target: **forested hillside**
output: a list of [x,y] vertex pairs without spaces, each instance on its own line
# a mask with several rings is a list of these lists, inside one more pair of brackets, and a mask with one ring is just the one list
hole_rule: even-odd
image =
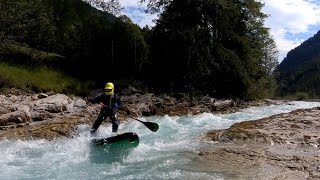
[[[147,1],[150,12],[161,12],[155,26],[151,29],[146,27],[142,29],[125,16],[116,17],[105,11],[95,9],[87,3],[80,0],[34,0],[28,1],[18,0],[14,1],[0,0],[1,5],[0,20],[1,60],[31,68],[37,66],[56,69],[80,80],[88,80],[95,81],[97,88],[107,81],[117,81],[124,80],[129,82],[138,80],[144,83],[150,91],[167,92],[183,92],[191,94],[209,94],[216,97],[222,97],[248,99],[253,99],[271,96],[276,86],[272,73],[277,64],[277,51],[273,40],[270,36],[268,29],[264,27],[264,20],[267,16],[260,11],[264,4],[254,0],[223,0],[219,1],[211,0],[192,0],[182,1],[174,0],[170,1],[156,0]],[[0,83],[4,87],[7,83]]]
[[301,92],[306,92],[310,97],[315,97],[320,95],[320,30],[318,33],[304,42],[299,46],[292,50],[288,53],[286,58],[282,61],[278,67],[276,72],[279,76],[279,91],[280,95],[286,95],[293,94]]
[[[139,27],[136,25],[122,21],[122,18],[118,18],[108,13],[93,8],[88,4],[79,0],[34,0],[30,1],[18,0],[17,1],[1,0],[1,33],[2,49],[5,53],[6,58],[20,63],[24,63],[28,65],[36,65],[43,64],[58,68],[71,75],[84,79],[90,79],[104,82],[106,78],[114,79],[111,76],[116,73],[117,76],[127,76],[135,70],[135,66],[134,58],[141,60],[146,48],[146,45]],[[54,57],[42,55],[39,51],[51,53],[56,53]],[[29,52],[22,51],[23,48],[32,48]]]

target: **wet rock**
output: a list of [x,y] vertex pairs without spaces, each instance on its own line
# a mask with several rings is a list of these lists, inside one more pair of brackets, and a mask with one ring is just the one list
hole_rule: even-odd
[[30,122],[31,121],[31,117],[27,115],[24,111],[18,110],[16,111],[1,115],[0,118],[0,126],[5,126],[15,124]]
[[320,115],[319,107],[307,110],[297,110],[292,112],[288,114],[281,114],[268,117],[260,120],[252,121],[247,121],[239,123],[233,124],[230,128],[226,130],[222,130],[212,131],[208,133],[207,137],[215,141],[224,142],[257,142],[269,144],[293,144],[298,145],[320,147],[319,140],[320,136],[319,132],[320,122],[318,119]]
[[31,119],[32,117],[32,121],[42,121],[47,119],[52,118],[52,117],[49,112],[44,111],[42,112],[34,111],[30,114],[32,114]]
[[[252,164],[259,162],[254,168],[261,168],[267,165],[271,173],[267,174],[268,179],[273,179],[271,175],[277,173],[277,169],[281,169],[282,173],[279,173],[280,177],[286,179],[318,179],[319,175],[320,153],[319,155],[320,140],[319,130],[320,124],[319,118],[320,114],[320,109],[318,108],[299,110],[291,112],[272,116],[254,121],[248,121],[234,124],[229,129],[210,131],[205,138],[215,142],[215,147],[210,150],[205,150],[199,154],[204,159],[210,159],[215,162],[221,157],[230,164],[243,160],[243,164]],[[237,168],[232,165],[228,168]],[[286,174],[294,172],[294,174]]]
[[225,100],[221,101],[217,101],[213,103],[212,104],[212,108],[215,110],[224,109],[231,106],[232,104],[233,106],[233,101],[231,100]]
[[317,175],[318,170],[316,170],[317,164],[320,162],[319,159],[315,159],[315,149],[301,149],[297,147],[289,149],[285,146],[267,146],[260,144],[241,144],[243,145],[219,143],[209,148],[207,147],[199,152],[196,160],[201,167],[197,166],[205,171],[213,170],[227,174],[233,173],[234,176],[225,178],[228,179],[315,179],[313,174]]
[[83,124],[91,124],[94,118],[93,114],[84,110],[82,112],[78,112],[72,115],[67,115],[53,118],[49,121],[43,121],[34,124],[7,130],[3,130],[0,135],[3,139],[21,139],[25,140],[36,139],[43,139],[52,140],[57,138],[66,137],[73,137],[73,133],[74,133],[78,125]]
[[5,114],[10,112],[7,108],[1,107],[0,108],[0,115]]
[[75,107],[84,108],[85,108],[87,104],[86,101],[80,98],[76,100],[75,99],[74,105]]
[[34,104],[33,109],[42,110],[55,113],[58,112],[66,111],[68,109],[66,108],[69,103],[71,103],[71,98],[70,98],[67,96],[62,94],[58,94],[56,95],[48,96],[48,97],[41,99],[37,100],[32,104]]

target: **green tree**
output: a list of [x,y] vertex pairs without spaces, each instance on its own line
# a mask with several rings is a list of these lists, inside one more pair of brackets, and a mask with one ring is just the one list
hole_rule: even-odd
[[254,1],[242,1],[238,0],[228,1],[198,0],[176,1],[149,1],[149,4],[155,3],[159,5],[163,4],[164,10],[160,17],[154,30],[151,51],[152,60],[155,74],[155,78],[163,83],[168,82],[166,86],[170,89],[179,89],[185,86],[190,87],[219,96],[239,97],[247,99],[258,98],[260,93],[256,91],[251,91],[252,87],[261,79],[270,74],[275,65],[270,62],[276,60],[272,53],[275,49],[271,49],[274,44],[269,35],[268,29],[263,27],[263,19],[267,16],[260,11],[264,4]]
[[150,13],[158,13],[163,10],[166,6],[170,5],[170,3],[174,0],[139,0],[140,3],[144,3],[147,2],[147,9],[146,11]]
[[20,0],[15,1],[1,0],[1,10],[0,17],[2,37],[6,39],[18,42],[23,40],[29,44],[27,45],[33,46],[36,48],[47,47],[47,42],[52,40],[56,27],[52,22],[53,16],[52,9],[40,0],[35,0],[28,2]]
[[123,8],[120,3],[119,0],[83,0],[88,3],[94,7],[102,10],[112,14],[115,15],[120,15]]

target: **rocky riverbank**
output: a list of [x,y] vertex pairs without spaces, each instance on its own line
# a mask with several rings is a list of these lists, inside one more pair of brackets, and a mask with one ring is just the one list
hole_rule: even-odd
[[[211,131],[202,140],[209,144],[206,148],[202,149],[195,155],[193,163],[202,170],[220,172],[226,175],[226,179],[320,179],[320,138],[319,134],[320,126],[320,107],[307,110],[298,110],[288,113],[276,115],[259,120],[243,122],[235,124],[228,129]],[[20,92],[15,92],[0,95],[0,139],[45,139],[50,140],[61,137],[73,137],[79,124],[92,124],[99,113],[100,106],[89,101],[102,91],[94,91],[90,97],[83,98],[61,94],[28,94]],[[159,96],[152,94],[143,94],[130,87],[122,96],[124,107],[119,113],[119,121],[127,121],[132,117],[156,115],[166,115],[175,116],[192,115],[206,112],[213,113],[227,113],[236,112],[246,107],[276,104],[287,104],[287,101],[280,101],[266,100],[254,102],[237,102],[230,100],[219,100],[206,96],[191,99],[187,96],[177,96],[173,97],[165,95]]]
[[198,160],[204,163],[210,163],[214,164],[216,170],[229,173],[236,173],[230,175],[234,178],[273,179],[320,179],[320,133],[320,107],[311,109],[299,110],[288,113],[276,115],[266,118],[260,120],[243,122],[235,124],[228,129],[224,130],[217,130],[209,132],[204,139],[215,142],[213,146],[209,146],[200,152]]
[[[101,90],[93,91],[89,97],[84,98],[72,96],[68,96],[64,94],[46,94],[42,93],[36,94],[28,94],[13,90],[5,95],[0,95],[0,138],[13,139],[27,139],[42,138],[50,140],[59,137],[72,137],[78,125],[83,124],[92,124],[96,118],[100,109],[100,105],[89,102],[101,92]],[[122,99],[124,105],[122,109],[119,113],[119,121],[131,120],[129,117],[134,117],[156,115],[163,115],[167,114],[173,116],[191,115],[208,112],[230,113],[249,106],[255,106],[279,103],[283,102],[268,100],[247,103],[243,102],[237,102],[230,100],[218,100],[208,96],[190,99],[188,96],[180,96],[173,97],[165,95],[157,96],[153,94],[142,94],[136,89],[130,87],[123,91]]]

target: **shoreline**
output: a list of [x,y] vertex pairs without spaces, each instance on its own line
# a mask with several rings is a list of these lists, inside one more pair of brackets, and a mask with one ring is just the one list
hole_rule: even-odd
[[[32,139],[37,138],[50,140],[61,137],[71,137],[76,126],[83,123],[88,124],[92,124],[95,120],[100,110],[100,105],[90,103],[90,97],[84,99],[80,97],[70,96],[63,94],[46,94],[42,93],[34,94],[29,94],[19,93],[16,95],[12,94],[0,95],[0,100],[2,103],[0,106],[0,138],[17,139]],[[191,102],[188,96],[176,98],[165,95],[157,96],[153,94],[141,94],[132,92],[122,96],[123,106],[118,115],[119,121],[126,121],[130,116],[135,117],[159,115],[179,116],[190,115],[194,115],[204,113],[227,113],[236,112],[242,109],[253,106],[260,106],[274,104],[284,104],[288,102],[284,101],[264,100],[252,102],[235,102],[232,100],[220,100],[207,96],[195,98]]]
[[[214,141],[214,145],[209,145],[202,149],[198,154],[198,160],[205,164],[216,163],[215,168],[227,173],[231,169],[237,172],[237,178],[276,179],[320,179],[320,153],[319,149],[320,145],[320,137],[319,133],[320,127],[320,107],[316,107],[311,109],[299,109],[288,113],[284,113],[253,121],[247,121],[234,124],[230,128],[222,130],[215,130],[207,133],[203,140],[206,141]],[[228,164],[228,170],[224,165]],[[223,158],[223,162],[219,161]]]
[[[265,178],[272,179],[320,179],[320,154],[319,150],[320,138],[318,134],[320,127],[320,107],[309,109],[301,109],[286,113],[279,114],[256,120],[236,123],[227,129],[210,131],[200,140],[208,144],[192,153],[194,162],[190,163],[205,171],[214,171],[224,174],[226,178],[235,179],[246,179],[250,178],[261,179]],[[70,97],[63,94],[46,94],[0,95],[1,104],[0,109],[2,123],[12,123],[8,129],[0,131],[0,139],[20,139],[24,140],[37,139],[51,140],[64,137],[71,138],[76,127],[81,124],[92,124],[99,112],[100,108],[99,104],[92,104],[79,97]],[[192,105],[185,99],[176,99],[167,95],[159,97],[152,94],[133,94],[124,97],[125,108],[121,111],[131,116],[145,116],[162,115],[177,116],[193,115],[204,113],[222,114],[236,112],[246,108],[251,107],[288,104],[288,101],[263,100],[238,104],[230,100],[218,100],[205,96],[199,99]],[[127,116],[119,116],[120,121],[126,121]],[[3,117],[9,117],[5,122]]]

